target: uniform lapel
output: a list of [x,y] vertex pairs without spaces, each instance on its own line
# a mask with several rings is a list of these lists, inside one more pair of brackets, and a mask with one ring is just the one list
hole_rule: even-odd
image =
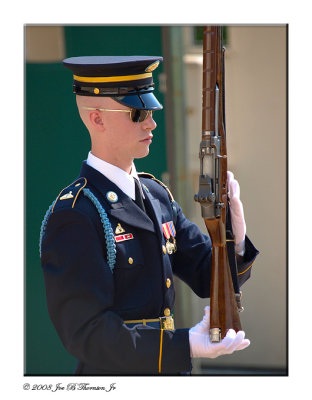
[[107,210],[108,214],[109,214],[115,218],[133,226],[153,232],[156,230],[153,223],[146,213],[143,212],[142,209],[133,202],[131,198],[125,196],[125,197],[121,198],[119,202],[111,204],[111,208]]
[[150,192],[146,190],[144,186],[143,185],[144,194],[146,199],[145,201],[147,208],[147,210],[149,214],[154,221],[156,226],[157,226],[157,232],[159,237],[161,237],[162,233],[162,211],[160,205],[159,200],[153,197],[153,196]]

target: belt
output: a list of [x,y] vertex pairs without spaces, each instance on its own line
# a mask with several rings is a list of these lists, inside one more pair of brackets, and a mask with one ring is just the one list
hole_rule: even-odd
[[146,325],[154,328],[166,330],[174,330],[174,320],[172,316],[167,316],[169,317],[163,316],[165,317],[161,317],[154,319],[130,320],[124,321],[125,324],[130,328],[134,327],[138,325]]

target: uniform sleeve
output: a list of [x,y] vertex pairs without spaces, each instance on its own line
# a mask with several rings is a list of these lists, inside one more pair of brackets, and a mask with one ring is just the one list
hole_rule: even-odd
[[179,371],[189,371],[191,367],[188,330],[164,331],[146,326],[128,328],[117,314],[112,311],[114,300],[114,281],[113,276],[106,262],[105,243],[100,239],[99,233],[91,219],[79,210],[75,209],[57,211],[50,216],[42,243],[42,264],[46,288],[47,303],[50,316],[61,340],[68,352],[81,361],[94,367],[114,373],[114,371],[137,374],[177,373]]
[[245,252],[244,256],[240,257],[238,255],[237,260],[237,273],[239,286],[241,286],[250,278],[253,264],[259,252],[255,247],[247,235],[245,237]]

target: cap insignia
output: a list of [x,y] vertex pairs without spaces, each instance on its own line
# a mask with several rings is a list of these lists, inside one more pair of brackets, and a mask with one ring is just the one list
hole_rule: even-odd
[[155,70],[158,66],[159,64],[159,60],[158,60],[154,62],[148,66],[145,70],[145,72],[151,72]]

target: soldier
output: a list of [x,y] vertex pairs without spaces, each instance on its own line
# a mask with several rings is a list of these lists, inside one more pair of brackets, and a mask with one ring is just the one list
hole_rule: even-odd
[[[209,307],[205,308],[203,320],[191,329],[174,329],[172,310],[174,303],[173,273],[187,283],[198,296],[208,299],[210,286],[211,244],[209,236],[203,234],[196,225],[187,220],[166,186],[149,174],[140,175],[136,172],[134,160],[148,155],[156,125],[152,113],[163,108],[154,95],[152,72],[163,59],[160,57],[75,57],[62,61],[74,74],[74,91],[80,116],[90,134],[91,150],[83,163],[79,177],[62,191],[46,213],[41,230],[41,259],[45,281],[49,314],[60,338],[68,352],[78,359],[76,375],[131,375],[180,374],[191,372],[191,357],[215,357],[243,349],[249,345],[249,340],[244,338],[244,332],[231,330],[221,342],[212,344],[209,340]],[[237,245],[239,275],[241,285],[250,275],[250,267],[258,252],[245,234],[245,225],[241,202],[237,196],[239,190],[237,181],[229,174],[230,193],[237,199],[231,212]]]

